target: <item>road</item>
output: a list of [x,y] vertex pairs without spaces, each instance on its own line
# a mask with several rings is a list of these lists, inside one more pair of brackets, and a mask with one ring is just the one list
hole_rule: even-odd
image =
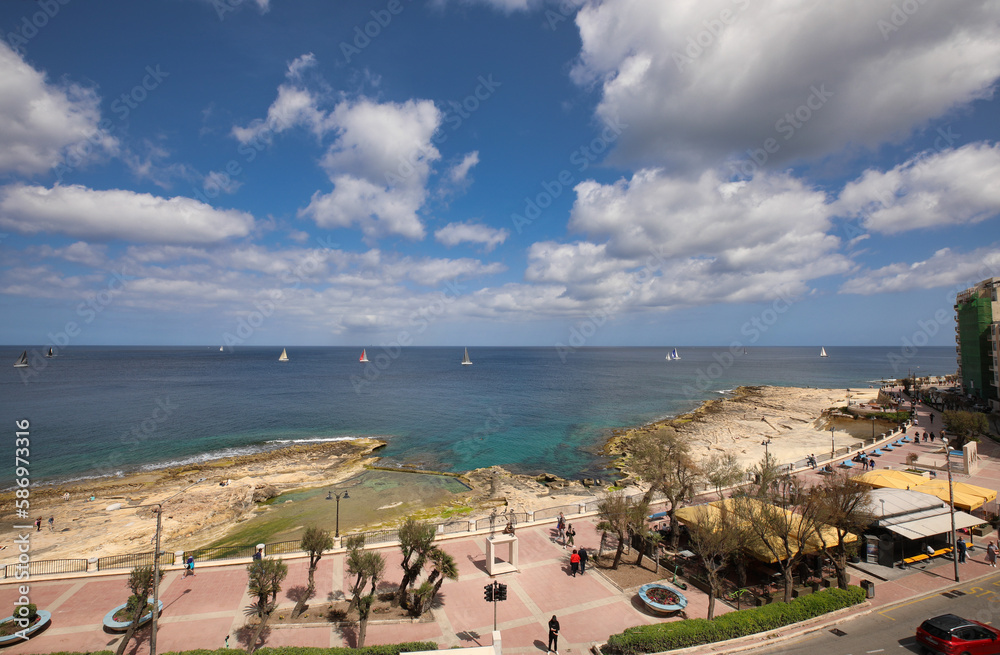
[[995,625],[1000,625],[1000,571],[974,583],[963,583],[953,586],[961,595],[934,593],[902,604],[842,623],[832,630],[826,629],[769,647],[757,649],[753,653],[772,653],[786,655],[863,655],[920,653],[914,638],[916,628],[924,619],[941,614],[949,613]]

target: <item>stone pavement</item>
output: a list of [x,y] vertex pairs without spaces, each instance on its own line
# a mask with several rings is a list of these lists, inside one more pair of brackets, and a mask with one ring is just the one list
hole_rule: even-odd
[[[549,617],[556,614],[561,624],[560,653],[580,653],[627,627],[667,620],[646,612],[633,589],[622,591],[597,570],[575,577],[569,576],[568,551],[555,542],[555,522],[518,527],[520,571],[496,578],[508,586],[508,600],[497,605],[497,619],[506,653],[545,652]],[[246,591],[246,562],[199,566],[194,577],[183,578],[176,568],[165,573],[160,591],[164,606],[158,633],[158,652],[224,647],[228,635],[230,647],[241,648],[238,638],[245,623],[243,609],[252,602]],[[366,644],[424,640],[435,641],[440,647],[490,645],[494,608],[483,599],[483,587],[491,581],[485,570],[485,534],[457,536],[438,543],[456,559],[460,580],[444,582],[433,615],[423,622],[387,623],[370,621]],[[119,574],[80,575],[30,582],[31,601],[52,613],[52,625],[31,640],[5,649],[11,654],[116,649],[121,636],[104,632],[101,621],[106,612],[126,599],[127,571]],[[875,597],[852,613],[878,610],[932,591],[955,588],[951,560],[938,560],[925,569],[911,569],[909,574],[890,581],[876,581]],[[314,626],[272,627],[266,637],[266,645],[336,646],[355,645],[355,627]],[[350,582],[343,552],[324,556],[316,573],[317,599],[344,591]],[[983,467],[975,476],[957,476],[962,480],[993,488],[1000,484],[1000,446],[986,441],[980,444]],[[296,590],[306,585],[308,558],[286,558],[290,570],[279,599],[281,608],[291,609]],[[595,552],[600,537],[595,528],[596,517],[569,517],[577,531],[577,544]],[[985,563],[985,548],[976,548],[959,568],[963,582],[996,571]],[[395,586],[401,577],[399,547],[391,546],[380,549],[386,560],[385,589]],[[906,452],[930,452],[932,444],[920,442],[883,456],[878,465],[902,468]],[[689,586],[687,616],[705,617],[708,597]],[[0,607],[11,608],[18,595],[14,580],[0,584]],[[148,653],[148,640],[128,649],[127,653]],[[918,428],[930,427],[924,407],[918,413]],[[752,636],[725,647],[744,648],[758,639]],[[852,583],[856,584],[867,574],[852,569]],[[717,614],[732,610],[722,602],[716,604]],[[818,474],[808,469],[798,474],[809,480]],[[934,427],[940,430],[940,417]]]

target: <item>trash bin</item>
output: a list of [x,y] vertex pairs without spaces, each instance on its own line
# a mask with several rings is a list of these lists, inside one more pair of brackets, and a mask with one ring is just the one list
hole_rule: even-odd
[[869,580],[861,580],[860,584],[861,588],[865,590],[866,594],[866,598],[870,599],[875,597],[875,592],[874,583]]

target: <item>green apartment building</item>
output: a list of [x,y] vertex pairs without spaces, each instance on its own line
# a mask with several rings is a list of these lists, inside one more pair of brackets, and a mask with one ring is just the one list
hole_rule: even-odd
[[971,288],[957,294],[955,307],[957,324],[956,328],[957,358],[960,378],[965,392],[982,401],[993,411],[1000,411],[1000,397],[997,392],[1000,385],[997,348],[1000,341],[1000,303],[997,298],[1000,287],[1000,277],[994,277],[983,281]]

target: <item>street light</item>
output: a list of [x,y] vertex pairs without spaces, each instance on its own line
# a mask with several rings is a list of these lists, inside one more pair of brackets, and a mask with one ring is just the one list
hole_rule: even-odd
[[831,459],[835,458],[835,427],[830,427],[831,435]]
[[349,499],[348,491],[338,492],[334,492],[330,489],[326,498],[327,500],[336,498],[336,517],[335,538],[339,538],[339,503],[342,498]]
[[765,447],[765,461],[769,460],[769,452],[768,447],[771,442],[771,438],[770,440],[769,438],[764,440],[760,443]]
[[128,509],[136,509],[148,507],[156,507],[157,522],[155,536],[155,547],[153,559],[153,602],[151,616],[150,655],[156,655],[157,626],[158,622],[158,593],[160,572],[159,563],[161,539],[161,530],[162,508],[164,504],[205,480],[207,478],[201,478],[169,497],[159,502],[131,507]]
[[875,416],[871,416],[872,426],[872,440],[873,444],[874,444],[876,440],[875,435],[875,424],[876,420]]
[[954,496],[952,472],[950,461],[950,455],[951,449],[949,440],[946,438],[942,438],[945,444],[946,464],[948,476],[949,492],[949,501],[951,524],[951,531],[953,547],[952,551],[954,568],[954,577],[956,583],[960,582],[958,562],[958,555],[957,540],[955,524],[955,513]]

